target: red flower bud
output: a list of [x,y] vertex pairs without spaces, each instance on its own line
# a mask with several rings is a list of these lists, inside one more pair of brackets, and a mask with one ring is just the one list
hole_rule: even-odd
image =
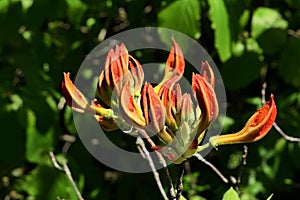
[[273,95],[271,95],[270,100],[261,108],[256,111],[251,117],[246,124],[244,128],[240,131],[236,133],[230,134],[226,134],[224,135],[211,137],[210,140],[211,144],[214,146],[229,144],[241,143],[252,142],[259,140],[265,136],[271,128],[272,127],[276,117],[277,111]]
[[210,83],[207,82],[206,78],[198,74],[193,74],[192,79],[192,88],[194,92],[194,95],[196,98],[201,111],[201,116],[198,129],[198,134],[200,134],[206,129],[207,129],[210,124],[213,120],[215,120],[218,115],[219,110],[218,108],[218,104],[215,93]]

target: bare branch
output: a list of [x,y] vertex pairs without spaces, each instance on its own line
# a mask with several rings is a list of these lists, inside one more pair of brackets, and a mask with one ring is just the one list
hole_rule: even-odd
[[287,140],[293,142],[300,142],[300,138],[292,137],[286,134],[285,133],[277,124],[276,121],[273,125],[273,126],[281,136],[285,138]]
[[164,199],[164,200],[168,200],[168,198],[165,192],[159,177],[159,173],[157,171],[155,167],[152,159],[150,155],[148,150],[146,148],[143,140],[139,137],[138,136],[136,143],[137,145],[141,147],[141,149],[144,153],[144,155],[148,161],[152,171],[157,184],[160,191]]
[[69,180],[79,200],[84,200],[84,199],[81,194],[73,178],[70,170],[68,166],[67,165],[66,161],[63,161],[63,167],[61,167],[58,163],[54,154],[51,150],[49,153],[49,154],[52,162],[55,168],[57,168],[59,170],[64,172],[67,176],[67,177]]
[[66,174],[76,193],[79,199],[80,200],[84,200],[84,198],[82,197],[80,192],[73,178],[70,170],[67,164],[66,165],[66,161],[63,161],[63,167],[64,171]]
[[[157,151],[155,151],[156,154],[165,171],[167,179],[168,186],[169,192],[171,199],[175,199],[176,197],[174,188],[171,176],[167,167],[167,164],[161,153]],[[152,147],[156,146],[152,139],[149,136],[146,132],[145,130],[139,129],[138,130],[138,131],[147,141],[151,146]]]
[[63,169],[58,163],[53,152],[51,151],[50,150],[49,154],[52,162],[55,168],[56,168],[61,171],[63,171]]
[[[235,186],[235,189],[240,196],[240,192],[239,187],[238,187],[241,182],[241,178],[244,171],[244,169],[247,163],[248,149],[248,148],[245,144],[243,147],[242,162],[239,169],[239,173],[237,179],[238,180],[234,179],[231,180],[233,181],[232,182]],[[235,180],[234,182],[233,180]]]
[[[300,138],[290,136],[285,133],[279,126],[275,121],[273,125],[273,126],[280,135],[288,141],[293,142],[300,142]],[[261,95],[262,97],[262,104],[265,104],[266,102],[266,94],[265,96],[266,92],[267,84],[265,81],[262,85]]]
[[221,178],[223,182],[227,184],[229,182],[227,178],[211,163],[202,157],[199,153],[196,153],[192,156],[194,156],[199,160],[208,166]]
[[178,177],[176,190],[177,190],[176,196],[176,200],[180,200],[180,199],[182,192],[183,188],[183,184],[182,180],[183,182],[184,168],[184,163],[181,163],[179,167],[179,170]]

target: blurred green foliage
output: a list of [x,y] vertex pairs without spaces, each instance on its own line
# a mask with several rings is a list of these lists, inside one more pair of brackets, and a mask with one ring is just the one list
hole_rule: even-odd
[[[171,28],[191,36],[206,48],[216,63],[221,73],[227,90],[228,104],[228,116],[224,130],[228,132],[239,130],[250,115],[260,106],[260,91],[263,80],[268,82],[267,94],[274,93],[278,109],[277,121],[284,131],[291,136],[300,137],[300,124],[300,4],[300,0],[274,0],[270,1],[238,0],[178,0],[174,1],[118,0],[0,0],[0,116],[1,128],[0,151],[0,199],[76,199],[76,195],[66,176],[55,168],[50,160],[49,151],[54,151],[62,160],[67,159],[75,181],[85,199],[161,199],[157,186],[151,173],[143,174],[129,174],[115,171],[97,161],[87,152],[76,133],[69,108],[60,106],[62,101],[61,89],[62,73],[68,70],[74,75],[85,57],[100,41],[119,32],[137,27],[152,26]],[[247,165],[243,167],[239,189],[241,199],[267,199],[272,193],[274,199],[300,199],[300,179],[300,144],[286,141],[273,129],[262,141],[248,145]],[[236,194],[229,188],[236,185],[223,183],[210,168],[195,159],[190,159],[191,170],[184,178],[184,196],[191,200],[208,199],[231,199],[237,199]],[[212,151],[207,158],[227,176],[238,177],[241,170],[241,158],[243,145],[221,147],[218,151]],[[76,140],[65,153],[67,136]],[[171,173],[175,181],[177,170],[176,166],[170,166]],[[154,53],[151,59],[162,60],[158,55]],[[141,61],[150,59],[140,54]],[[169,39],[161,35],[163,41]]]

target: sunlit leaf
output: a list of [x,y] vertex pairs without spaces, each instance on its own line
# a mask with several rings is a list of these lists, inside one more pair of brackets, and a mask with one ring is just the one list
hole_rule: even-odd
[[8,10],[9,8],[10,0],[1,0],[0,3],[0,13],[1,13],[5,14]]
[[30,199],[42,199],[46,200],[59,199],[77,199],[77,196],[71,184],[66,175],[62,172],[58,170],[53,167],[51,167],[44,165],[40,165],[23,178],[16,186],[18,191],[22,192],[26,192],[29,196]]
[[29,110],[27,112],[27,120],[26,141],[26,157],[29,162],[36,163],[42,163],[44,164],[48,162],[49,154],[48,156],[49,151],[53,149],[54,147],[54,129],[50,128],[46,133],[42,133],[37,129],[36,124],[37,119],[35,114],[33,111]]
[[229,190],[227,190],[222,199],[223,200],[238,200],[240,199],[236,191],[231,187]]
[[75,22],[80,22],[82,18],[84,13],[85,13],[87,9],[87,5],[80,0],[66,0],[66,1],[68,5],[68,14],[70,19]]
[[231,36],[229,24],[229,19],[227,10],[223,0],[216,1],[214,0],[208,0],[209,6],[210,8],[209,13],[210,19],[212,23],[212,28],[214,29],[215,41],[215,47],[218,51],[219,56],[222,62],[224,62],[228,60],[231,56]]
[[251,36],[255,38],[256,38],[261,34],[268,29],[273,28],[285,29],[288,27],[288,23],[277,10],[271,8],[261,7],[259,8],[257,8],[254,13],[252,18],[251,29]]
[[[168,5],[158,13],[158,23],[159,27],[167,28],[175,30],[185,34],[193,38],[198,39],[201,33],[200,30],[200,6],[198,0],[176,0]],[[160,36],[163,42],[169,45],[171,45],[170,35],[165,35],[167,34],[163,32],[159,32]],[[179,42],[180,44],[180,38],[175,38]],[[184,51],[184,47],[183,48]]]

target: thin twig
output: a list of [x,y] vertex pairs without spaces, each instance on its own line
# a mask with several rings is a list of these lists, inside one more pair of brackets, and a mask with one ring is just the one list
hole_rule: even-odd
[[53,152],[51,151],[50,150],[49,154],[52,162],[55,168],[56,168],[61,171],[63,171],[63,169],[58,163]]
[[293,142],[300,142],[300,138],[293,137],[288,135],[278,126],[276,122],[274,122],[273,126],[282,137],[283,137],[287,140]]
[[63,167],[64,171],[66,174],[76,193],[79,199],[80,200],[84,200],[84,198],[82,197],[80,192],[73,178],[70,170],[66,162],[67,161],[63,161]]
[[177,190],[176,196],[176,200],[180,200],[181,195],[182,193],[183,187],[183,183],[184,167],[184,163],[181,163],[179,166],[178,178],[176,190]]
[[[168,188],[171,200],[176,198],[176,196],[172,180],[171,176],[168,169],[167,164],[161,153],[157,151],[155,151],[156,154],[158,158],[160,163],[162,164],[163,168],[165,171],[166,176],[167,180]],[[145,130],[139,129],[138,128],[138,132],[145,138],[152,148],[156,146],[152,139],[149,136],[146,132]]]
[[[290,136],[285,133],[279,126],[275,121],[273,125],[273,126],[280,135],[288,141],[293,142],[300,142],[300,138]],[[261,95],[262,97],[262,104],[265,104],[266,102],[266,94],[265,96],[266,92],[267,84],[265,81],[262,85]]]
[[242,162],[240,166],[239,173],[235,184],[235,186],[236,184],[235,189],[240,196],[240,192],[239,187],[238,187],[241,182],[241,178],[244,171],[244,169],[247,163],[248,149],[248,148],[245,144],[243,147]]
[[229,182],[227,178],[211,163],[205,159],[198,153],[197,153],[192,156],[194,156],[199,160],[201,161],[208,166],[221,178],[223,182],[227,184]]
[[67,176],[67,177],[69,180],[79,200],[84,200],[84,199],[81,194],[73,178],[70,170],[68,166],[67,165],[66,161],[63,161],[63,167],[61,167],[58,163],[54,154],[51,150],[49,153],[49,154],[52,162],[55,168],[57,168],[59,170],[64,172]]
[[168,200],[168,198],[165,192],[159,177],[159,174],[156,169],[152,159],[149,152],[146,148],[143,140],[139,137],[138,136],[136,143],[137,145],[141,147],[141,149],[144,153],[145,156],[148,161],[152,171],[157,184],[160,191],[162,195],[165,200]]

